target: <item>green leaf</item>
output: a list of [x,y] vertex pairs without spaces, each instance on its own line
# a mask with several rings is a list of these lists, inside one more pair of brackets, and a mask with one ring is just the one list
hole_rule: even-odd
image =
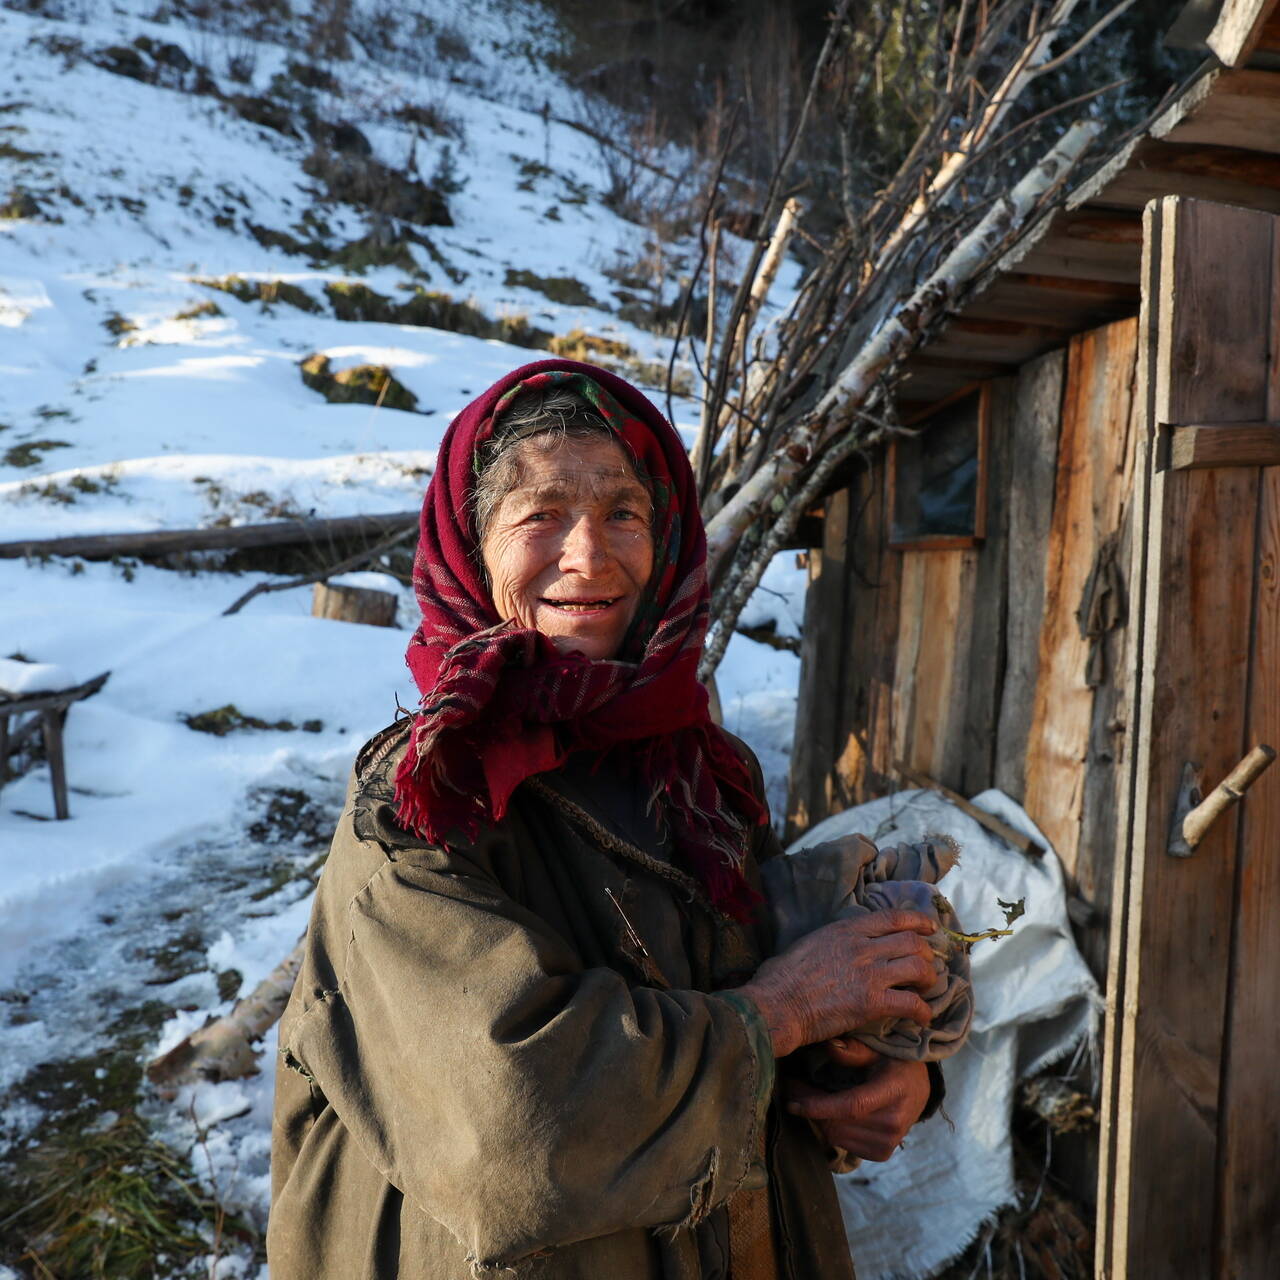
[[1025,896],[1015,902],[1007,902],[997,898],[997,903],[1004,911],[1006,927],[1010,925],[1025,914]]

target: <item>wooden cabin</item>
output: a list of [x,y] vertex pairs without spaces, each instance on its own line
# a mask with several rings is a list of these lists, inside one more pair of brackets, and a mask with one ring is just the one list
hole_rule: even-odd
[[821,546],[811,551],[789,820],[792,831],[905,784],[905,769],[969,796],[995,785],[1021,802],[1061,855],[1072,891],[1070,912],[1082,950],[1108,994],[1097,1185],[1097,1275],[1249,1279],[1280,1276],[1280,768],[1268,772],[1188,850],[1182,817],[1259,743],[1280,748],[1280,13],[1274,0],[1196,6],[1212,56],[1201,79],[1037,228],[908,367],[899,409],[917,434],[900,437],[824,503]]

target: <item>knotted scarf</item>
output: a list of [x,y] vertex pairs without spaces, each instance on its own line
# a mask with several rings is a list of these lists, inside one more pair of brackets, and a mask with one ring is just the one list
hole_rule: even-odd
[[[745,921],[757,898],[741,874],[749,825],[766,820],[746,766],[709,715],[707,691],[695,677],[709,615],[705,538],[688,457],[676,432],[640,392],[608,371],[569,360],[544,360],[507,374],[459,414],[445,434],[423,505],[412,581],[423,616],[405,657],[422,696],[408,751],[395,777],[399,821],[433,842],[475,837],[480,827],[502,819],[513,791],[524,779],[559,767],[571,752],[581,749],[629,751],[652,798],[663,807],[677,856],[723,913]],[[492,437],[496,420],[517,394],[560,386],[575,391],[591,404],[649,484],[653,498],[654,568],[618,657],[604,661],[558,651],[545,635],[498,617],[484,577],[474,517],[477,451]]]

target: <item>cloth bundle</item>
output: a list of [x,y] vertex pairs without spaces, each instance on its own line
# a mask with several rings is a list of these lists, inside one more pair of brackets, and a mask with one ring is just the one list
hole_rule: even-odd
[[[936,920],[939,928],[928,940],[935,957],[936,982],[921,994],[934,1013],[928,1028],[906,1018],[893,1018],[849,1029],[848,1034],[889,1058],[941,1062],[964,1044],[974,1013],[968,950],[954,935],[963,932],[951,906],[935,885],[958,862],[958,846],[946,836],[926,836],[922,842],[881,849],[864,836],[855,834],[819,844],[794,854],[770,859],[761,870],[778,953],[802,936],[833,922],[887,909],[915,910]],[[815,1082],[832,1088],[841,1086],[815,1059],[810,1073]]]

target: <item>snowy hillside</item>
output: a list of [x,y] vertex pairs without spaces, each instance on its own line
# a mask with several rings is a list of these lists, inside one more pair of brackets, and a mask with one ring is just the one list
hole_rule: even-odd
[[[658,243],[618,193],[626,165],[592,134],[599,110],[550,71],[559,33],[536,3],[355,3],[342,31],[327,30],[300,0],[227,6],[168,0],[16,0],[0,8],[0,543],[78,534],[236,525],[283,518],[401,512],[417,507],[442,433],[454,413],[502,372],[550,351],[600,361],[650,389],[664,381],[669,343],[657,330],[680,290],[690,245]],[[103,691],[73,708],[65,728],[72,819],[54,823],[49,768],[40,761],[0,789],[0,1166],[62,1131],[104,1129],[117,1112],[140,1106],[190,1158],[211,1196],[242,1225],[217,1243],[218,1276],[257,1275],[254,1233],[265,1217],[272,1044],[260,1077],[166,1105],[138,1091],[137,1063],[249,990],[290,948],[305,922],[309,893],[356,748],[415,696],[402,656],[417,606],[400,584],[399,630],[311,619],[310,587],[260,596],[234,617],[222,611],[253,585],[282,575],[229,569],[213,554],[170,568],[133,561],[0,558],[0,656],[61,665],[79,681],[110,671]],[[785,796],[797,657],[737,636],[718,675],[726,723],[760,753],[776,809]],[[774,565],[746,620],[797,635],[804,578],[787,555]],[[370,365],[382,401],[337,402],[343,372]],[[22,1222],[0,1231],[0,1261],[27,1270]],[[688,437],[697,404],[676,398],[673,413]],[[304,384],[302,362],[323,375]]]

